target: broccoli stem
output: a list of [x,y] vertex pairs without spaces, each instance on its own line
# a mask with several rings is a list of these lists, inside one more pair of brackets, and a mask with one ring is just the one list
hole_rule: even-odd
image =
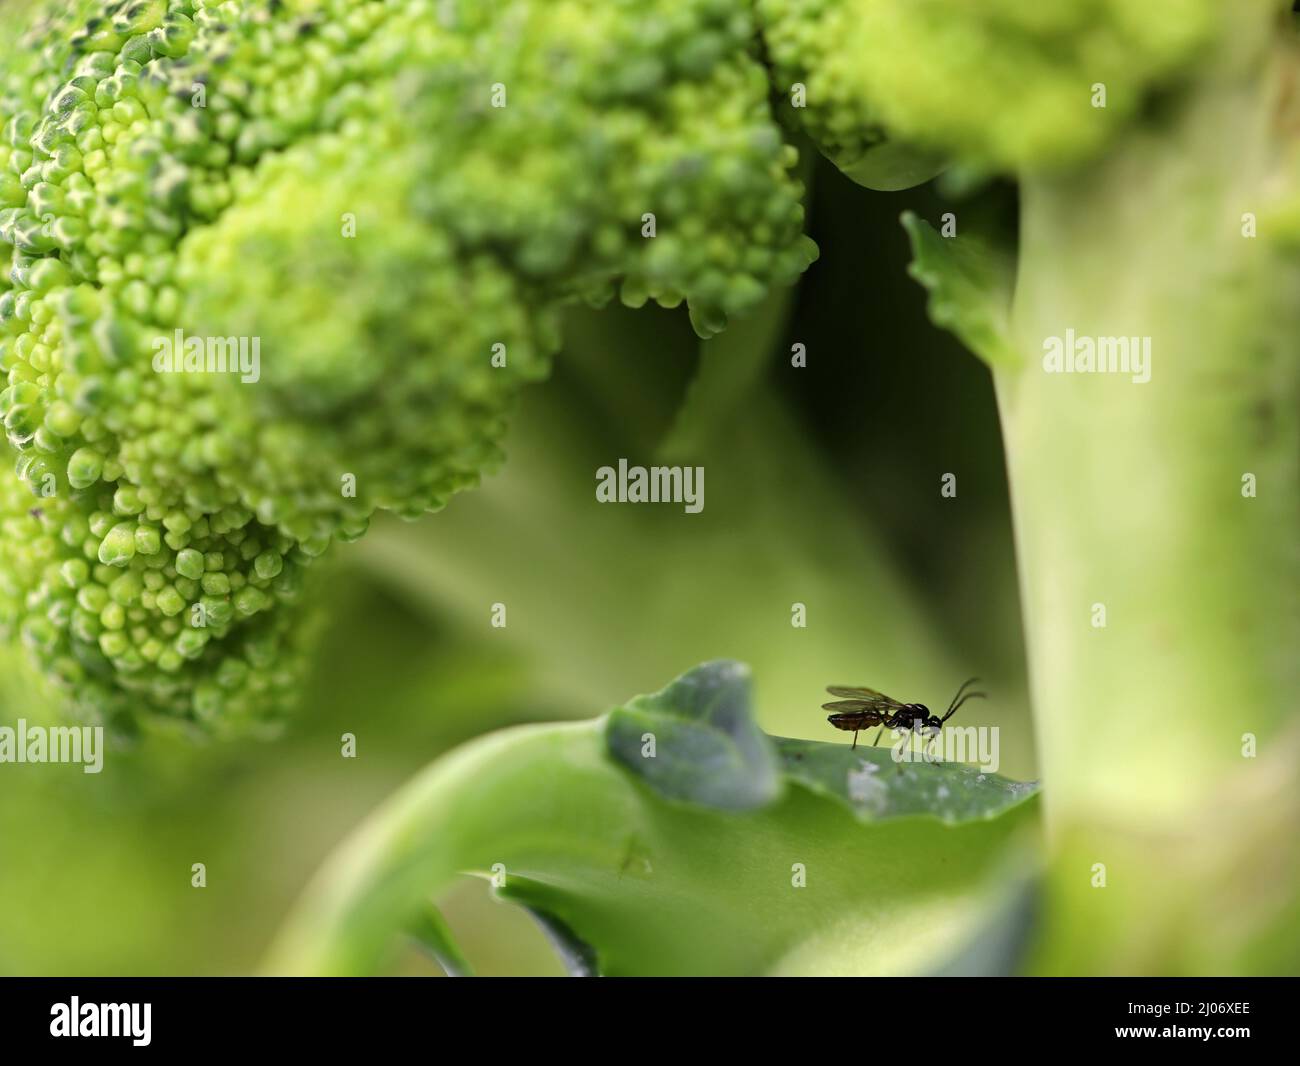
[[[1293,967],[1300,935],[1296,906],[1300,861],[1296,840],[1300,642],[1300,306],[1297,267],[1267,232],[1284,64],[1235,58],[1207,76],[1175,119],[1132,136],[1087,172],[1022,181],[1022,240],[1012,324],[1022,365],[994,369],[1007,453],[1051,858],[1045,937],[1034,967],[1048,972],[1226,972]],[[1071,330],[1079,337],[1151,337],[1150,382],[1138,385],[1127,374],[1047,373],[1043,365],[1044,340]],[[1242,236],[1246,212],[1258,216],[1259,237]],[[1106,888],[1094,887],[1096,863],[1106,864]],[[1248,733],[1256,738],[1257,758],[1243,756]],[[1247,474],[1254,475],[1257,496],[1242,495]],[[1105,628],[1093,626],[1096,604],[1105,607]]]

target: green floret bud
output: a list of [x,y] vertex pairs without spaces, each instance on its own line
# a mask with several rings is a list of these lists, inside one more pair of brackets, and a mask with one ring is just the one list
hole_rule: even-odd
[[224,596],[230,592],[231,582],[226,574],[218,572],[212,572],[204,575],[200,583],[204,593],[214,596]]
[[44,426],[60,438],[68,438],[74,436],[81,424],[81,417],[70,405],[63,401],[55,401],[46,413]]
[[100,479],[103,469],[103,456],[92,448],[80,448],[69,458],[67,474],[69,482],[75,489],[84,489],[94,484]]
[[155,555],[161,550],[161,538],[156,527],[140,525],[135,529],[135,544],[137,553],[141,555]]
[[130,606],[138,600],[143,590],[143,582],[141,576],[135,572],[128,572],[114,579],[108,587],[108,594],[113,601],[123,606]]
[[135,539],[135,527],[133,523],[120,523],[110,529],[99,546],[98,558],[101,563],[111,566],[125,566],[135,555],[136,550]]
[[44,651],[54,647],[57,642],[57,629],[48,619],[33,617],[24,622],[22,632],[22,639],[24,644],[31,648]]
[[186,578],[197,580],[203,576],[205,569],[204,558],[202,554],[196,550],[187,548],[177,553],[174,565],[177,573]]
[[266,550],[257,555],[254,564],[255,571],[258,577],[265,581],[269,581],[279,575],[283,568],[283,560],[280,554],[272,550]]
[[134,515],[140,513],[145,506],[141,498],[140,492],[136,487],[129,485],[123,485],[118,488],[113,499],[113,506],[115,513],[122,515]]
[[182,511],[169,511],[163,519],[163,523],[169,532],[180,534],[186,533],[190,529],[192,524],[190,518]]
[[233,601],[235,609],[240,615],[247,617],[269,608],[272,603],[272,599],[261,590],[253,586],[246,586],[236,594]]
[[108,594],[104,586],[97,584],[83,586],[79,591],[77,597],[78,604],[85,610],[93,614],[98,614],[108,603]]
[[210,595],[205,595],[200,598],[200,603],[203,608],[206,625],[218,628],[224,626],[231,621],[234,615],[234,607],[228,599]]
[[183,611],[186,606],[186,600],[173,586],[167,586],[159,591],[155,598],[157,609],[165,616],[172,617]]
[[106,630],[99,635],[98,644],[104,655],[111,659],[117,659],[125,655],[130,648],[130,641],[126,634],[118,630]]
[[193,659],[201,654],[209,639],[208,632],[203,628],[191,628],[184,629],[177,637],[174,646],[174,650],[185,659]]
[[61,564],[60,573],[64,580],[70,588],[76,589],[85,584],[89,576],[89,567],[83,559],[70,559]]
[[158,655],[157,662],[158,669],[165,674],[175,673],[183,666],[184,658],[175,649],[165,647]]

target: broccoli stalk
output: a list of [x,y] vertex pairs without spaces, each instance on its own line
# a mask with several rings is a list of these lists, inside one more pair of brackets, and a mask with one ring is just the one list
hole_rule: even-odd
[[[1074,175],[1024,178],[1021,245],[1010,331],[1022,364],[994,368],[1006,445],[1048,825],[1055,842],[1049,914],[1052,935],[1038,965],[1054,972],[1275,972],[1293,965],[1298,941],[1292,913],[1300,872],[1295,830],[1300,756],[1296,695],[1300,690],[1300,556],[1295,552],[1300,503],[1300,275],[1293,249],[1282,247],[1277,195],[1295,197],[1294,183],[1276,187],[1283,131],[1277,124],[1283,80],[1294,73],[1291,57],[1246,54],[1227,61],[1190,90],[1174,125],[1132,132],[1103,159]],[[1125,377],[1046,374],[1040,362],[1044,340],[1070,327],[1082,336],[1150,336],[1150,382],[1136,385]],[[1250,213],[1258,217],[1259,237],[1242,236]],[[1105,628],[1094,628],[1093,603],[1105,605]],[[1096,863],[1105,864],[1106,888],[1093,887]]]

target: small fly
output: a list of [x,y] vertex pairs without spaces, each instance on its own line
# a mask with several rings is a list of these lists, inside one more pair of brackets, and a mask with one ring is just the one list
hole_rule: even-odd
[[832,712],[827,721],[836,728],[855,733],[852,748],[856,748],[857,734],[861,729],[881,726],[873,742],[873,746],[886,728],[905,731],[925,732],[932,737],[937,736],[942,726],[967,699],[974,698],[986,698],[987,694],[982,692],[965,692],[968,686],[979,680],[972,677],[962,684],[942,717],[932,715],[927,705],[916,703],[901,703],[876,690],[863,687],[828,686],[827,693],[844,698],[823,704],[823,708]]

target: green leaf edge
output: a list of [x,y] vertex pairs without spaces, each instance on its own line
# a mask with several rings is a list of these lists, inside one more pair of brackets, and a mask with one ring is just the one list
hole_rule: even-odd
[[942,237],[934,227],[909,210],[899,218],[911,242],[913,260],[907,272],[929,292],[928,312],[933,323],[953,334],[992,368],[1016,368],[1023,360],[1012,340],[1010,321],[1014,273],[1011,257],[977,236]]

